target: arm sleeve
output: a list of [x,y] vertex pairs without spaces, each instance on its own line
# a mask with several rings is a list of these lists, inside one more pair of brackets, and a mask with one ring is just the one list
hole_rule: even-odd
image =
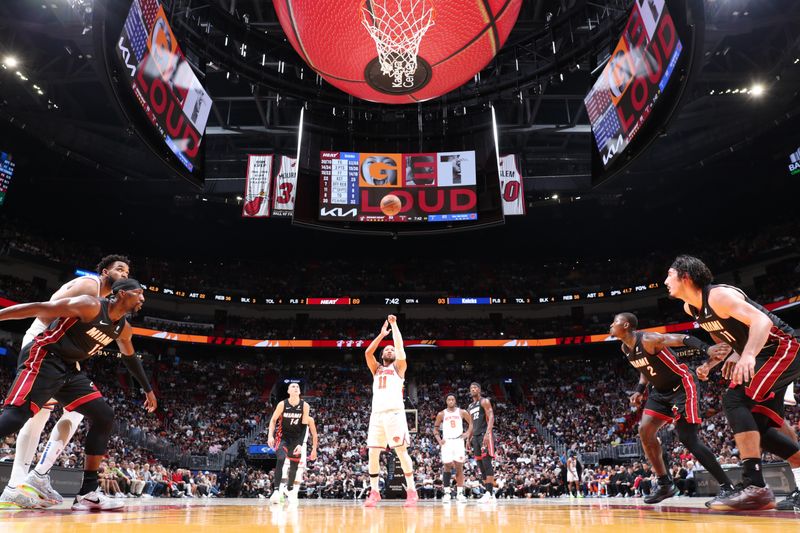
[[700,351],[704,354],[707,354],[710,347],[710,345],[695,337],[689,335],[685,335],[683,339],[683,344],[688,347],[696,349]]
[[128,356],[123,355],[122,358],[125,365],[130,373],[137,381],[141,387],[146,392],[151,392],[152,388],[147,378],[140,360],[136,355]]

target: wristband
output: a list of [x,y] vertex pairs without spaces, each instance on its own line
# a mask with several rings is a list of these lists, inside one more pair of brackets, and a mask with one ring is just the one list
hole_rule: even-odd
[[683,339],[683,344],[688,347],[696,349],[700,351],[705,354],[707,354],[710,347],[710,345],[695,337],[689,335],[685,335]]
[[646,389],[646,384],[644,383],[639,382],[636,387],[635,390],[636,393],[643,394]]

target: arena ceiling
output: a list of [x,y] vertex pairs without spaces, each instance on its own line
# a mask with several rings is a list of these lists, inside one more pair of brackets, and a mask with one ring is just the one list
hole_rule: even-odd
[[[415,106],[383,106],[353,99],[313,76],[286,40],[270,2],[261,0],[175,0],[170,4],[171,22],[187,55],[200,70],[215,104],[208,125],[206,141],[206,191],[198,191],[171,174],[143,145],[123,121],[104,79],[105,74],[97,56],[92,0],[3,0],[0,4],[0,59],[16,58],[18,64],[0,70],[0,116],[4,133],[34,136],[61,157],[67,155],[77,166],[54,165],[38,179],[42,185],[80,190],[81,185],[105,187],[126,182],[131,195],[175,197],[177,202],[233,200],[237,187],[242,189],[245,154],[267,150],[290,150],[295,146],[297,117],[302,105],[328,125],[357,138],[377,122],[395,125],[399,136],[412,132],[418,118],[442,128],[469,127],[470,120],[492,103],[499,113],[501,151],[522,156],[528,202],[538,206],[555,191],[613,202],[627,189],[652,186],[664,179],[639,179],[642,174],[674,175],[738,157],[747,159],[756,143],[789,153],[795,140],[785,133],[800,111],[800,2],[793,0],[706,0],[702,68],[691,84],[686,103],[663,137],[625,175],[592,191],[590,176],[590,130],[582,101],[592,82],[591,71],[603,62],[618,36],[631,2],[627,1],[592,2],[585,0],[526,0],[505,49],[474,80],[442,98]],[[239,50],[246,41],[250,53],[244,58]],[[751,92],[757,84],[765,90],[760,97]]]

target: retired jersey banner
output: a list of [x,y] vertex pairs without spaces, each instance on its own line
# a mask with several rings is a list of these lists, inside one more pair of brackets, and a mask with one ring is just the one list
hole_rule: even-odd
[[248,155],[246,188],[245,192],[242,215],[244,217],[268,217],[270,204],[272,155]]
[[272,216],[279,217],[292,217],[295,205],[297,174],[297,159],[286,156],[281,156],[280,168],[276,177],[275,186]]
[[524,191],[522,177],[517,165],[515,155],[506,155],[500,157],[499,177],[500,177],[501,196],[503,201],[503,214],[507,216],[510,215],[525,215],[525,210]]

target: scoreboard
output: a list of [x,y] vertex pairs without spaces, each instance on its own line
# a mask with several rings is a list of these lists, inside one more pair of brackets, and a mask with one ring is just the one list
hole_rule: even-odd
[[478,206],[476,188],[476,156],[474,151],[415,153],[375,153],[322,151],[320,155],[320,184],[319,219],[347,222],[433,222],[474,221],[478,219]]
[[3,205],[5,197],[13,175],[15,165],[10,154],[4,152],[0,152],[0,206]]
[[668,84],[683,49],[676,26],[664,0],[636,0],[623,33],[600,76],[584,100],[598,152],[606,169],[616,160],[641,129]]

